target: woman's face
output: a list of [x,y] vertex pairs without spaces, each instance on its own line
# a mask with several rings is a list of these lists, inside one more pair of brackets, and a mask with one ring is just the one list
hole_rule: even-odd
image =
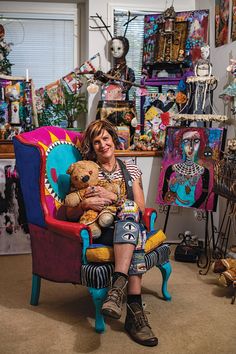
[[98,161],[107,161],[114,157],[115,147],[112,137],[105,129],[101,134],[94,138],[93,143],[94,152],[95,152]]
[[192,132],[187,132],[183,134],[182,143],[183,149],[186,155],[189,159],[195,159],[193,158],[197,155],[200,145],[200,136],[198,132],[196,131],[190,131]]

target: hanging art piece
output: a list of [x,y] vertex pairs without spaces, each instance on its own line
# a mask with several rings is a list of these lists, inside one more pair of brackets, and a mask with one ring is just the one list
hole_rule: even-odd
[[80,92],[83,85],[83,78],[89,81],[95,72],[96,70],[94,61],[100,60],[99,52],[81,65],[66,75],[52,83],[35,90],[35,105],[40,126],[52,126],[50,125],[72,128],[74,123],[78,118],[80,114],[87,111],[87,98],[84,92]]
[[187,77],[186,81],[188,85],[190,101],[189,104],[189,113],[198,114],[209,114],[213,111],[212,102],[212,93],[217,86],[217,79],[212,74],[212,65],[209,60],[210,49],[209,44],[205,46],[201,47],[201,57],[195,64],[194,69],[195,75]]
[[228,43],[229,23],[229,0],[215,0],[215,46],[218,47]]
[[200,57],[200,48],[208,43],[208,26],[209,10],[197,10],[195,11],[176,12],[175,17],[175,21],[174,26],[171,27],[171,31],[167,31],[166,26],[166,22],[169,23],[169,19],[164,12],[164,14],[146,15],[144,18],[144,37],[143,60],[143,69],[147,68],[151,65],[164,62],[181,63],[187,63],[190,65],[196,62]]
[[220,158],[220,153],[223,149],[225,134],[224,128],[178,127],[168,127],[167,132],[160,176],[159,181],[157,199],[157,203],[164,205],[170,205],[202,209],[208,211],[215,211],[217,199],[213,192],[214,176],[214,165]]
[[4,75],[0,75],[0,127],[1,139],[11,140],[13,136],[23,131],[31,130],[33,123],[34,114],[33,109],[33,103],[32,84],[31,80],[26,81],[24,77],[16,77]]
[[232,0],[232,15],[231,32],[231,41],[235,41],[236,39],[236,0]]
[[18,175],[15,166],[15,161],[11,159],[2,159],[0,162],[0,255],[7,254],[16,254],[31,253],[31,244],[22,196],[20,190],[20,185]]

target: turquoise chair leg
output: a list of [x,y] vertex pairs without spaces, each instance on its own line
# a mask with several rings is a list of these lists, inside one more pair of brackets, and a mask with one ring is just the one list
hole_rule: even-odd
[[105,331],[106,327],[103,316],[101,313],[101,308],[104,301],[107,295],[108,289],[108,288],[97,289],[89,287],[89,291],[92,297],[95,307],[96,312],[95,317],[95,328],[96,332],[101,333]]
[[169,301],[171,300],[171,296],[168,291],[167,288],[167,283],[169,278],[172,271],[172,270],[170,262],[168,262],[162,265],[159,265],[157,266],[160,270],[161,271],[163,280],[162,285],[162,293],[165,300]]
[[30,304],[36,306],[38,305],[39,298],[40,294],[41,282],[41,277],[37,275],[33,274],[32,277],[32,282],[31,299]]

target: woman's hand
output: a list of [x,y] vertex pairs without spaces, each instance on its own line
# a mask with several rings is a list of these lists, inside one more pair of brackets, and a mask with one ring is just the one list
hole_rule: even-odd
[[99,212],[103,210],[104,208],[112,203],[111,199],[106,198],[102,197],[103,198],[97,197],[91,197],[84,199],[82,202],[82,208],[85,210],[91,209]]
[[117,200],[117,195],[114,193],[110,191],[109,191],[103,187],[99,186],[91,186],[93,187],[88,187],[86,192],[85,194],[85,198],[96,197],[108,199],[110,200],[109,204],[113,204],[111,203]]

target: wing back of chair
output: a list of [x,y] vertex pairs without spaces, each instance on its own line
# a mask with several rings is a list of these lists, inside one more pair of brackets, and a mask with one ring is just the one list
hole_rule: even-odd
[[[56,281],[80,283],[80,270],[82,259],[81,234],[82,226],[76,223],[56,220],[57,209],[60,207],[69,187],[69,177],[66,172],[70,164],[82,158],[79,150],[75,144],[79,142],[81,138],[81,133],[62,129],[58,127],[47,126],[41,127],[33,131],[21,134],[14,138],[14,147],[16,159],[16,166],[19,174],[21,186],[31,238],[33,267],[33,273],[47,279]],[[62,182],[59,178],[63,178]]]
[[14,139],[14,147],[16,158],[17,169],[20,175],[22,192],[23,192],[27,214],[28,222],[41,226],[45,226],[45,215],[56,216],[56,212],[62,203],[70,183],[66,179],[62,189],[63,183],[58,183],[61,177],[65,178],[67,170],[70,164],[81,159],[81,154],[75,144],[81,137],[81,133],[66,130],[56,127],[49,126],[39,128],[33,131],[21,134]]

